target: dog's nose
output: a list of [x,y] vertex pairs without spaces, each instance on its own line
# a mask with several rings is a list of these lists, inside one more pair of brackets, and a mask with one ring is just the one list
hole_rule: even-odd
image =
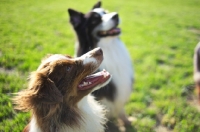
[[95,52],[96,56],[97,54],[98,56],[103,54],[103,50],[101,48],[97,48],[97,50]]
[[112,17],[113,20],[117,20],[118,22],[119,18],[119,16],[120,15],[116,14],[113,16]]

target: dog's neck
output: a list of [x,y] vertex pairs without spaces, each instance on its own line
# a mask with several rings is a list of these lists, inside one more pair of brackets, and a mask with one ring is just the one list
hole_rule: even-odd
[[77,107],[73,107],[65,105],[65,103],[61,103],[63,104],[49,105],[44,105],[44,104],[40,107],[34,108],[32,112],[33,112],[33,115],[31,123],[32,123],[31,126],[35,125],[38,127],[35,127],[35,126],[30,129],[34,129],[36,128],[40,129],[43,132],[56,132],[61,130],[59,130],[63,124],[67,126],[72,128],[74,127],[78,127],[80,126],[80,122],[78,121],[82,120],[81,115],[79,114],[80,112]]
[[[43,118],[38,116],[41,116],[34,113],[33,114],[33,115],[29,126],[31,127],[27,129],[27,132],[66,132],[64,131],[71,132],[75,132],[86,131],[84,132],[92,131],[90,132],[96,131],[103,132],[104,130],[104,125],[106,122],[105,113],[104,108],[95,101],[93,96],[89,95],[84,97],[83,98],[83,99],[79,101],[76,108],[71,108],[69,111],[69,107],[65,108],[67,106],[54,106],[57,107],[55,113],[51,116],[48,117],[50,118]],[[49,112],[44,112],[47,113]]]
[[108,39],[112,41],[115,40],[119,40],[119,36],[113,36],[103,37],[98,39],[94,37],[90,34],[85,31],[87,30],[85,30],[81,32],[76,32],[77,38],[78,40],[76,44],[76,56],[78,56],[78,57],[84,54],[93,49],[94,49],[94,48],[99,46],[98,43],[101,40],[108,40]]

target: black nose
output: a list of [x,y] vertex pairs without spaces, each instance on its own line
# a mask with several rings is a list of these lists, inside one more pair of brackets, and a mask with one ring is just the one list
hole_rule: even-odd
[[120,15],[116,14],[111,18],[114,20],[119,21],[119,16]]
[[102,55],[103,53],[102,49],[100,48],[98,48],[95,53],[97,55]]

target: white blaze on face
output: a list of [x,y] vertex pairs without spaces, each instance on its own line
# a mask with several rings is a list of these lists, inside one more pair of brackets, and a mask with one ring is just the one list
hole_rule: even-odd
[[112,29],[115,25],[115,21],[111,18],[117,14],[117,12],[105,13],[105,11],[101,8],[97,8],[92,11],[95,12],[99,14],[100,16],[101,14],[102,23],[101,23],[94,29],[93,33],[95,34],[95,32],[100,31],[106,31]]
[[105,12],[104,9],[100,8],[95,8],[95,10],[94,8],[92,12],[95,12],[102,16],[106,13]]
[[101,23],[102,30],[110,30],[115,24],[113,20],[112,21],[112,17],[116,15],[118,13],[115,12],[111,12],[113,13],[104,14],[102,17],[102,25]]
[[90,51],[80,57],[76,59],[82,60],[83,61],[83,65],[91,64],[92,63],[96,65],[98,64],[98,63],[97,59],[92,56],[92,52],[94,51]]
[[97,63],[96,59],[92,58],[85,58],[83,62],[84,66],[85,65],[89,63],[93,63],[96,64]]

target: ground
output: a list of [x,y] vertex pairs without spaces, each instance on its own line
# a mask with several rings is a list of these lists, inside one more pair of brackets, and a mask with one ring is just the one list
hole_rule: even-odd
[[[130,98],[125,107],[127,114],[133,119],[132,126],[126,129],[129,132],[172,132],[196,132],[200,131],[200,118],[199,105],[196,100],[197,99],[193,84],[193,59],[194,49],[200,38],[200,0],[150,0],[131,1],[117,0],[108,0],[103,2],[103,7],[109,10],[118,12],[121,19],[121,24],[122,34],[120,37],[125,44],[130,54],[132,60],[135,73],[135,82],[133,86],[133,91]],[[71,8],[86,12],[91,9],[96,0],[75,0],[77,1],[53,0],[22,0],[18,1],[12,0],[1,0],[0,3],[0,105],[0,131],[4,132],[15,132],[21,131],[28,122],[30,117],[30,113],[24,113],[14,110],[11,99],[17,91],[27,88],[28,77],[32,71],[36,70],[41,60],[46,54],[55,53],[74,55],[74,44],[76,39],[72,28],[69,23],[69,16],[66,9]],[[187,87],[191,87],[189,91]]]

